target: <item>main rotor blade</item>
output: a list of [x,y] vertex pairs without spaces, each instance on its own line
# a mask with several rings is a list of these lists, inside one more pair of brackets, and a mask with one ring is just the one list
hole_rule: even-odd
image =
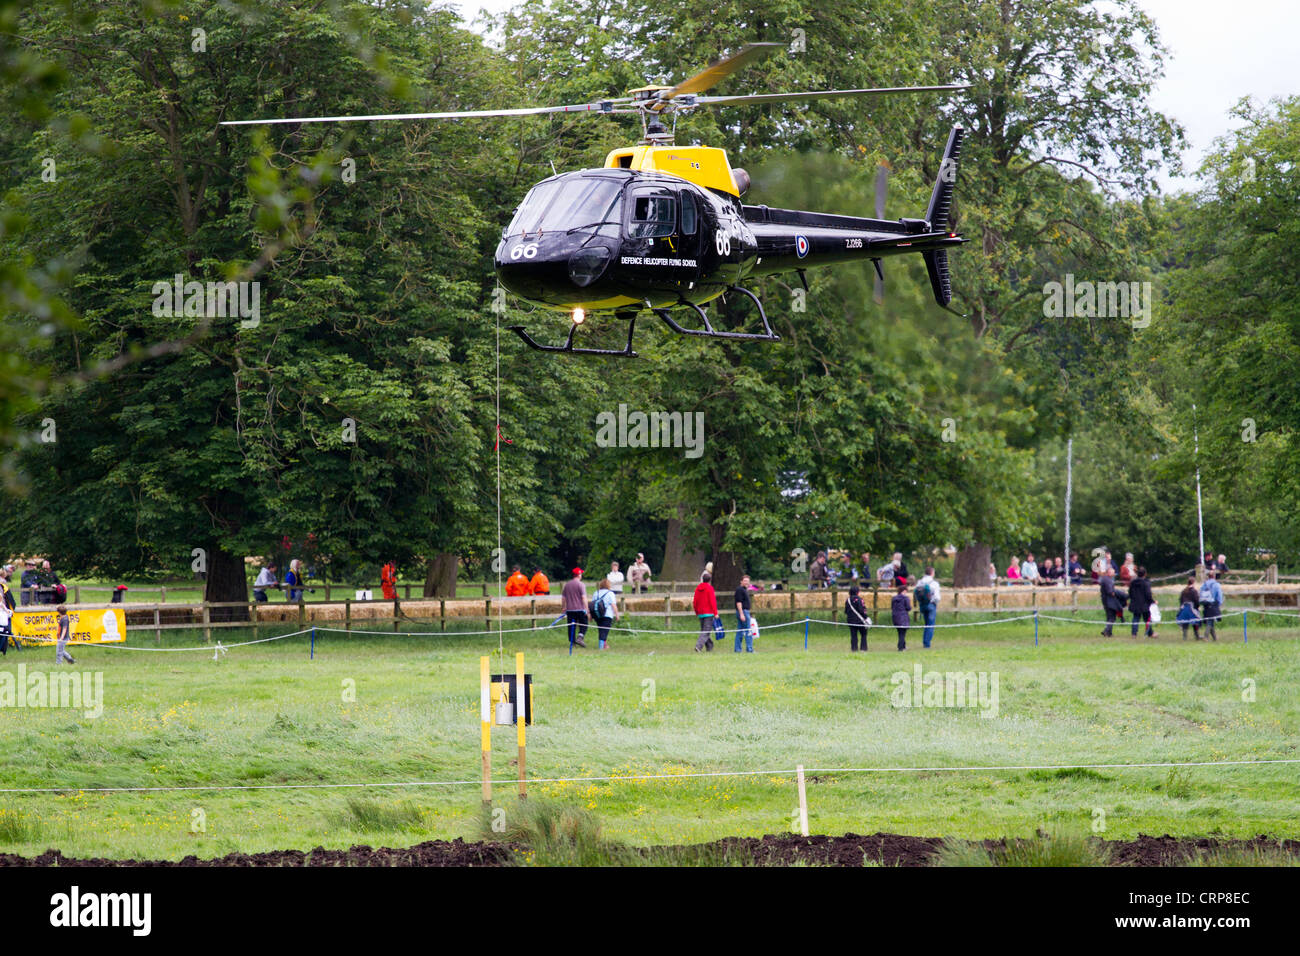
[[785,46],[781,43],[768,43],[749,43],[736,53],[714,62],[697,74],[681,82],[661,94],[661,99],[669,99],[684,94],[698,93],[711,88],[721,81],[755,60],[766,56]]
[[819,91],[725,96],[702,96],[697,99],[698,105],[730,105],[802,101],[821,98],[868,96],[902,93],[911,93],[958,90],[969,88],[967,84],[949,84],[944,85]]
[[340,122],[429,119],[448,119],[519,116],[577,112],[632,112],[613,108],[617,104],[623,104],[631,101],[627,97],[594,103],[562,106],[491,110],[332,116],[263,119],[253,120],[225,121],[220,124],[225,126],[274,124]]

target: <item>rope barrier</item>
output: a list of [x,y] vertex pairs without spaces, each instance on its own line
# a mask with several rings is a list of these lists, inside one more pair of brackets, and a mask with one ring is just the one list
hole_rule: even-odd
[[[1300,764],[1300,758],[1256,758],[1237,760],[1035,765],[996,765],[904,767],[855,767],[805,768],[805,773],[897,773],[988,772],[1121,769],[1149,769],[1278,765]],[[0,788],[0,793],[120,793],[125,792],[156,793],[212,791],[308,790],[461,786],[482,784],[478,778],[465,780],[295,784],[209,785],[163,787],[88,787]],[[794,774],[795,770],[788,768],[758,770],[712,771],[680,773],[530,778],[530,783],[586,783],[763,776]],[[512,777],[493,782],[508,786],[516,782]]]
[[[486,636],[527,633],[539,634],[567,627],[567,622],[561,619],[539,627],[461,631],[388,631],[318,626],[286,634],[229,644],[220,643],[191,647],[169,648],[145,647],[122,644],[73,642],[83,646],[94,646],[117,650],[161,653],[226,651],[233,648],[278,641],[309,634],[313,631],[342,634],[413,637]],[[1087,626],[1130,626],[1133,622],[1131,615],[1126,619],[1109,622],[1088,618],[1068,617],[1037,611],[978,621],[926,624],[922,621],[909,623],[908,629],[940,629],[976,627],[1011,623],[1034,619]],[[760,625],[763,632],[802,625],[815,624],[834,627],[869,626],[809,617],[792,621]],[[696,633],[692,627],[673,629],[640,628],[610,625],[608,631],[632,634],[686,636]],[[1221,622],[1251,613],[1300,620],[1300,613],[1248,608],[1222,611],[1214,621]],[[965,609],[960,613],[1007,613],[1007,609]],[[895,627],[889,620],[873,621],[870,627]],[[1159,623],[1169,625],[1182,624],[1172,617]],[[588,622],[588,630],[599,627],[593,622]],[[1206,619],[1202,618],[1197,623],[1204,624]]]

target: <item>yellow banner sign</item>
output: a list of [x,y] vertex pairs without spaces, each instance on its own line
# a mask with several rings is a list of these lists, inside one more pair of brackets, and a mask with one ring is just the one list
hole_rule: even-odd
[[[126,628],[124,611],[120,608],[106,609],[101,608],[85,610],[68,609],[70,640],[75,643],[107,643],[124,642]],[[58,633],[57,612],[52,607],[48,610],[14,610],[11,626],[14,634],[22,641],[56,642]]]

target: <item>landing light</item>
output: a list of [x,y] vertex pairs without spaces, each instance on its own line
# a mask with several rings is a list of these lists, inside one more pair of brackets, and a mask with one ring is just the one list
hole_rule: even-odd
[[572,321],[574,325],[579,325],[583,323],[585,319],[585,312],[580,306],[574,309],[572,317]]

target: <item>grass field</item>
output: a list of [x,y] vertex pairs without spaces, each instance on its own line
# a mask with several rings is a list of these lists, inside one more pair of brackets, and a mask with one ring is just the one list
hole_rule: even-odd
[[[900,655],[891,629],[873,628],[871,653],[850,655],[846,631],[814,626],[805,652],[802,627],[765,628],[755,655],[692,653],[693,635],[617,635],[613,650],[569,653],[561,633],[505,635],[507,670],[520,649],[534,678],[538,721],[529,731],[528,775],[538,778],[763,770],[755,776],[665,780],[535,783],[529,793],[594,811],[610,836],[634,844],[672,844],[789,831],[797,800],[793,769],[1143,763],[1296,757],[1300,711],[1300,629],[1261,626],[1252,614],[1249,643],[1242,644],[1239,621],[1224,628],[1218,643],[1183,642],[1169,625],[1158,640],[1097,637],[1095,626],[1044,623],[1036,648],[1031,621],[940,631],[934,649],[921,651],[919,628]],[[312,660],[307,636],[233,649],[215,662],[212,649],[167,654],[82,646],[72,671],[103,672],[103,714],[93,719],[76,710],[0,707],[0,763],[4,788],[158,787],[465,780],[464,786],[122,793],[0,794],[0,850],[32,855],[52,846],[76,857],[161,858],[361,843],[394,846],[479,833],[478,656],[496,648],[496,637],[318,634]],[[1294,837],[1300,817],[1300,764],[1235,767],[867,773],[811,772],[808,795],[812,833],[889,832],[975,838],[1030,835],[1040,827],[1071,827],[1118,839],[1150,834]],[[981,718],[979,708],[894,707],[891,676],[918,663],[932,670],[997,673],[998,716]],[[53,649],[41,646],[3,658],[0,671],[52,670]],[[493,776],[513,776],[514,728],[496,729]],[[197,645],[197,634],[173,631],[162,647]],[[501,783],[497,797],[510,813],[514,789]],[[140,632],[133,643],[153,648],[152,633]]]

